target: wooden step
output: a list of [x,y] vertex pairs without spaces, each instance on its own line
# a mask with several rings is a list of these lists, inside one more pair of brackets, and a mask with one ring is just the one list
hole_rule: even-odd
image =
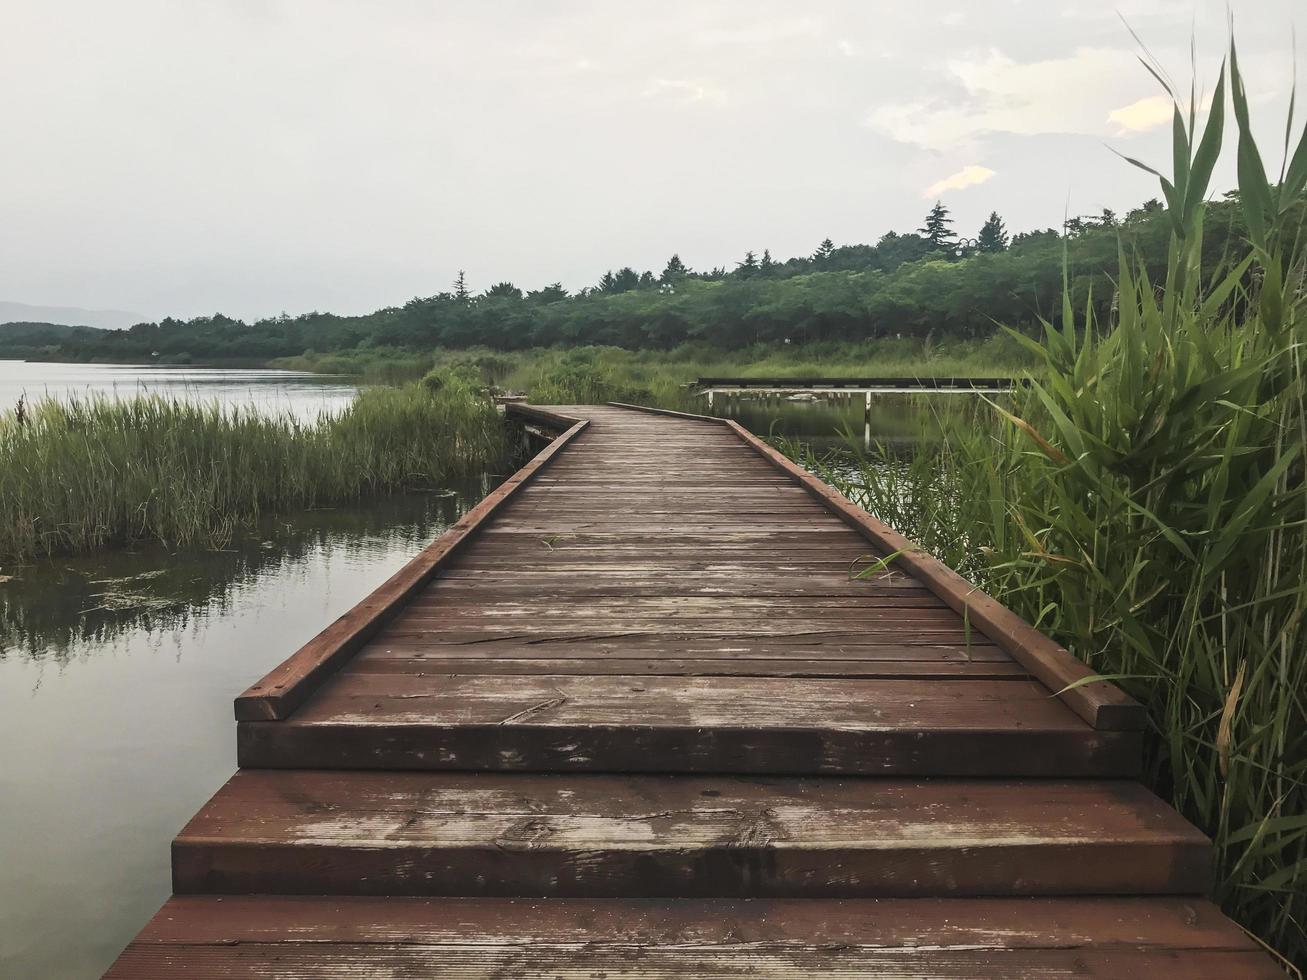
[[1202,899],[1111,898],[890,900],[541,900],[259,896],[255,897],[175,897],[166,904],[107,973],[108,980],[158,980],[162,978],[269,978],[456,977],[462,980],[547,977],[568,980],[642,980],[752,978],[783,980],[803,978],[1078,978],[1174,980],[1282,980],[1272,960],[1216,908]]
[[1096,732],[1039,684],[1026,679],[881,679],[801,677],[562,675],[455,675],[347,672],[326,683],[318,695],[286,721],[241,722],[238,737],[240,765],[251,768],[446,769],[509,771],[708,772],[786,774],[1050,776],[1134,776],[1140,754],[1138,733]]
[[623,896],[822,897],[1197,893],[1204,890],[1210,849],[1207,839],[1145,789],[1130,782],[706,777],[245,770],[237,773],[191,821],[173,844],[174,889],[179,893],[386,894],[617,897]]

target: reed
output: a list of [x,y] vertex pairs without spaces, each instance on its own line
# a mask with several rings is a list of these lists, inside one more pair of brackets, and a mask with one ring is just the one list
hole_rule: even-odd
[[[1307,490],[1303,477],[1307,430],[1302,346],[1307,337],[1307,252],[1303,240],[1307,174],[1307,133],[1293,146],[1278,177],[1268,181],[1250,128],[1242,81],[1233,48],[1201,135],[1192,114],[1176,108],[1175,174],[1162,180],[1173,224],[1165,280],[1153,283],[1133,256],[1121,254],[1115,322],[1101,323],[1066,306],[1059,324],[1046,323],[1044,342],[1028,345],[1041,362],[1040,380],[1011,407],[995,407],[990,426],[951,432],[907,465],[884,454],[805,460],[854,499],[911,535],[1073,650],[1102,675],[1116,680],[1148,706],[1152,723],[1147,766],[1154,787],[1215,840],[1219,900],[1233,917],[1300,966],[1307,962]],[[1251,234],[1243,254],[1231,256],[1221,275],[1205,282],[1197,275],[1207,183],[1221,148],[1227,85],[1238,131],[1239,194]]]
[[459,384],[438,391],[412,386],[365,389],[345,411],[306,422],[287,414],[270,416],[245,407],[224,408],[145,395],[122,401],[101,398],[41,402],[21,412],[0,413],[0,560],[79,552],[142,539],[177,545],[223,546],[241,527],[252,527],[266,512],[322,506],[376,492],[429,487],[475,475],[506,462],[509,441],[493,404]]

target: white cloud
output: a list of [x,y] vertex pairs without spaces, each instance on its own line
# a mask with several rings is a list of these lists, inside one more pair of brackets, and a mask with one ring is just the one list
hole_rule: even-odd
[[924,198],[934,198],[949,190],[960,190],[983,183],[995,176],[995,171],[986,167],[972,164],[967,166],[953,174],[932,184],[921,193]]
[[1108,115],[1107,120],[1118,125],[1116,136],[1124,136],[1134,133],[1143,132],[1165,125],[1171,121],[1174,109],[1173,101],[1167,95],[1154,95],[1113,110]]
[[1082,48],[1066,58],[1020,63],[997,50],[948,61],[947,74],[963,91],[959,97],[880,106],[867,117],[867,124],[898,141],[937,150],[973,149],[982,136],[998,132],[1025,135],[1072,132],[1105,135],[1104,116],[1120,93],[1137,89],[1138,65],[1131,53],[1122,49]]
[[651,78],[642,92],[646,98],[668,98],[682,104],[703,104],[719,106],[727,102],[727,93],[722,89],[708,82],[700,80],[683,79]]

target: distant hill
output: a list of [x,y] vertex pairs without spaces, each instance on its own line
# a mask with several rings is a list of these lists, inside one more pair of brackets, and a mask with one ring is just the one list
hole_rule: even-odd
[[106,329],[119,329],[129,327],[148,318],[138,314],[117,310],[91,310],[73,307],[38,306],[13,302],[0,301],[0,324],[12,322],[83,326]]
[[0,323],[0,359],[58,359],[56,353],[64,343],[90,342],[107,335],[101,330],[86,326],[39,322],[19,322]]
[[97,336],[100,332],[95,328],[78,325],[70,325],[57,323],[16,321],[18,322],[0,322],[0,344],[42,344],[57,343],[71,339]]

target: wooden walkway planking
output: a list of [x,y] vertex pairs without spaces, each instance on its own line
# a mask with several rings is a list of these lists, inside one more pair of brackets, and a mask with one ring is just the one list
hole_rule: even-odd
[[[1279,977],[1271,960],[1203,898],[1210,857],[1205,838],[1137,783],[1139,709],[1108,684],[1090,684],[1053,696],[1085,668],[1001,607],[730,425],[606,405],[516,410],[568,433],[425,554],[238,700],[240,771],[174,842],[174,897],[121,957],[108,976],[809,977]],[[894,553],[890,567],[853,580],[849,570]]]

